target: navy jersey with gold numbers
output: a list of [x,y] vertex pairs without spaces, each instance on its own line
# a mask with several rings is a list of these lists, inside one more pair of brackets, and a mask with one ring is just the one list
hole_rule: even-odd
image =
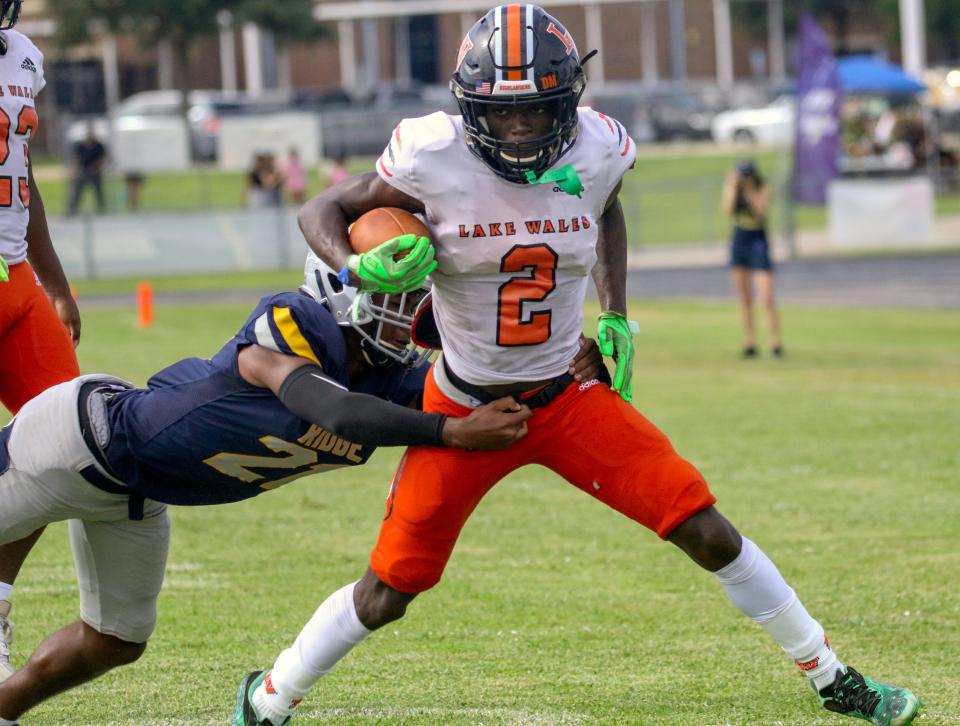
[[358,380],[348,382],[345,338],[327,308],[303,293],[287,292],[262,298],[242,329],[211,359],[190,358],[175,363],[152,376],[146,388],[120,392],[108,404],[111,434],[105,453],[113,473],[144,497],[173,504],[190,505],[226,503],[252,497],[308,474],[365,463],[376,447],[345,440],[292,414],[269,389],[254,387],[240,378],[237,355],[242,348],[253,343],[275,351],[301,356],[318,364],[329,377],[355,392],[366,393],[406,406],[421,392],[428,363],[414,369],[398,366],[372,369]]

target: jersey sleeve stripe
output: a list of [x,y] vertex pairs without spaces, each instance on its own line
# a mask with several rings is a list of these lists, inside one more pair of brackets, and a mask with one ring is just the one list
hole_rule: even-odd
[[630,151],[632,143],[631,139],[620,122],[615,119],[611,119],[615,125],[618,135],[618,145],[624,146],[620,152],[620,156],[626,156]]
[[283,352],[277,344],[273,337],[267,317],[267,313],[262,313],[256,320],[254,324],[254,334],[257,344],[264,348],[278,352]]
[[273,321],[286,343],[294,353],[315,363],[321,365],[319,360],[300,330],[289,309],[285,307],[273,307]]
[[624,136],[626,136],[625,130],[623,126],[619,122],[614,119],[614,121],[618,135],[618,145],[623,143]]
[[615,133],[615,129],[613,124],[609,118],[602,113],[597,112],[597,116],[604,121],[607,125],[611,133]]
[[378,163],[381,171],[389,177],[393,177],[395,175],[389,171],[385,165],[382,156],[378,159]]

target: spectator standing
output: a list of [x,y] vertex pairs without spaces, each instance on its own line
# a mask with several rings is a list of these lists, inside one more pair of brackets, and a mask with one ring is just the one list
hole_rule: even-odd
[[282,174],[284,189],[289,200],[299,206],[305,202],[308,183],[307,172],[296,147],[291,147],[282,169]]
[[739,301],[744,337],[742,358],[754,358],[758,354],[753,310],[755,286],[766,316],[771,354],[779,358],[784,355],[774,291],[773,265],[770,256],[766,226],[771,197],[771,188],[751,160],[741,161],[726,178],[723,189],[721,207],[734,220],[731,244],[731,279]]
[[256,154],[252,167],[247,177],[247,205],[251,208],[262,208],[279,206],[282,180],[281,176],[276,169],[274,157],[270,152],[261,152]]
[[146,182],[146,178],[145,174],[139,171],[128,171],[124,177],[127,210],[132,212],[139,211],[141,190]]
[[341,153],[336,156],[329,165],[325,165],[325,172],[328,182],[328,186],[332,186],[341,182],[350,176],[346,163],[346,159],[345,155]]
[[96,137],[92,122],[87,127],[85,136],[83,140],[74,144],[72,150],[73,159],[72,180],[72,186],[68,209],[68,214],[73,217],[78,211],[84,189],[88,186],[92,187],[96,196],[97,212],[101,214],[105,212],[105,202],[102,184],[102,173],[106,158],[106,148]]

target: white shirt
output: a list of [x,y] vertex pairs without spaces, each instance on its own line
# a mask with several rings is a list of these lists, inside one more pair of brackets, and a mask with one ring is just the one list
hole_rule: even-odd
[[467,148],[461,118],[440,112],[400,122],[376,167],[383,180],[424,203],[439,266],[432,276],[435,314],[447,364],[456,375],[476,385],[543,380],[563,374],[578,351],[588,276],[595,264],[599,220],[611,192],[635,160],[636,146],[618,122],[589,108],[579,108],[578,140],[551,168],[573,165],[584,187],[580,199],[549,184],[531,185],[511,183],[496,175]]
[[27,37],[14,30],[5,30],[4,35],[8,45],[7,54],[0,56],[0,255],[11,265],[24,261],[27,253],[26,232],[29,219],[28,158],[28,142],[36,133],[38,122],[34,99],[44,86],[43,55]]

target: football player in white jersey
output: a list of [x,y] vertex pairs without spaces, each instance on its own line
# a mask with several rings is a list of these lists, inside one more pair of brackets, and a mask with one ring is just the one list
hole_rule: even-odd
[[[27,145],[37,132],[38,122],[35,98],[44,86],[43,55],[27,37],[12,29],[20,14],[21,0],[0,0],[0,177],[0,402],[14,415],[23,404],[47,388],[80,375],[74,349],[80,337],[80,315],[50,237],[43,202],[33,176]],[[13,631],[9,621],[11,584],[29,550],[41,533],[42,528],[18,542],[0,547],[0,682],[12,674],[7,647]]]
[[[509,394],[534,410],[526,437],[507,450],[493,453],[411,446],[402,459],[388,497],[385,518],[366,573],[324,601],[293,644],[279,655],[271,671],[247,674],[237,695],[234,726],[281,726],[313,684],[372,631],[402,616],[413,597],[437,584],[462,527],[483,496],[506,474],[526,464],[538,463],[681,548],[692,560],[713,574],[735,606],[759,624],[799,664],[826,709],[890,726],[910,723],[921,704],[911,691],[867,679],[837,659],[823,631],[767,556],[714,508],[715,499],[698,471],[675,452],[668,439],[629,404],[633,330],[626,316],[626,230],[618,195],[622,176],[634,164],[635,146],[619,122],[578,104],[586,80],[574,42],[561,23],[536,6],[516,4],[496,7],[475,24],[462,43],[451,87],[463,115],[437,114],[401,122],[372,173],[352,178],[311,201],[301,210],[301,227],[312,249],[336,270],[348,260],[347,224],[371,208],[390,205],[425,214],[433,230],[438,268],[431,273],[434,312],[444,351],[426,381],[424,409],[460,417],[490,398]],[[575,384],[564,371],[581,331],[587,276],[593,274],[603,311],[598,327],[601,349],[617,361],[612,386],[598,380]]]

